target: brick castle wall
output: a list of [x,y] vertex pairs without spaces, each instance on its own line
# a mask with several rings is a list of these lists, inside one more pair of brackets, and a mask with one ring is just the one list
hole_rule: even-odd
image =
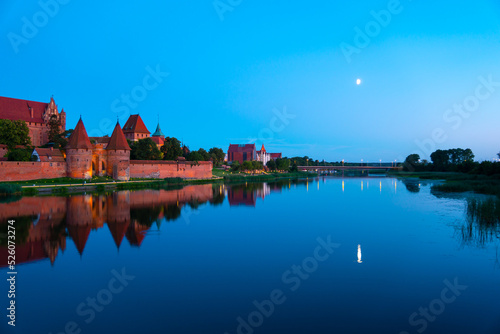
[[130,151],[126,150],[109,150],[107,153],[107,175],[109,175],[114,179],[122,181],[128,181],[130,178]]
[[0,161],[0,182],[11,181],[24,181],[38,179],[47,179],[65,177],[67,176],[67,170],[66,163],[62,162],[26,162],[4,161]]
[[[0,161],[0,182],[13,181],[25,181],[30,180],[59,178],[68,176],[82,180],[82,176],[89,178],[92,172],[91,170],[92,156],[90,151],[77,154],[69,154],[66,163],[62,162],[22,162]],[[130,166],[128,169],[125,160],[122,156],[115,156],[111,155],[111,160],[114,164],[110,164],[108,159],[108,166],[116,165],[118,179],[127,179],[127,171],[129,174],[130,178],[164,178],[177,177],[191,179],[208,179],[212,177],[212,162],[197,162],[155,161],[130,161]],[[110,174],[113,175],[113,169]]]
[[193,162],[160,161],[140,161],[130,161],[130,178],[171,178],[176,177],[192,179],[212,178],[212,169],[213,165],[212,162],[208,162],[202,161],[197,163]]
[[88,149],[69,149],[65,151],[67,155],[66,161],[67,167],[67,176],[72,178],[83,179],[90,179],[92,176],[92,150]]

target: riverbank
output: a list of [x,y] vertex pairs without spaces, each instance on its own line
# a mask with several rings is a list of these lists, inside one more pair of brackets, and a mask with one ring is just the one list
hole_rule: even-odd
[[391,172],[387,174],[389,176],[407,178],[418,178],[424,180],[441,180],[445,182],[431,186],[433,190],[451,193],[458,193],[471,191],[479,194],[494,195],[500,197],[500,175],[482,175],[462,173],[442,172]]
[[59,195],[78,193],[98,192],[118,190],[159,189],[179,189],[186,185],[196,184],[219,183],[271,182],[276,180],[285,179],[310,178],[318,176],[316,174],[304,172],[282,173],[263,173],[257,174],[239,173],[235,174],[223,172],[225,174],[215,173],[211,179],[187,179],[177,178],[155,179],[132,179],[129,181],[116,181],[109,178],[103,178],[97,177],[89,180],[85,180],[65,178],[0,183],[0,198],[13,195],[17,196],[24,195],[29,196],[54,194]]

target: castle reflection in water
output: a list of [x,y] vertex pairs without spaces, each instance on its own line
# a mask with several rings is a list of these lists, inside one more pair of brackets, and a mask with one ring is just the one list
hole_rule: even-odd
[[[197,209],[201,204],[222,205],[227,195],[230,206],[255,206],[258,198],[262,199],[273,192],[299,184],[306,184],[302,181],[287,181],[272,183],[251,183],[240,185],[195,185],[173,190],[156,190],[122,191],[104,194],[75,195],[66,197],[47,196],[43,197],[25,197],[6,203],[0,203],[0,227],[11,219],[15,220],[16,230],[16,263],[18,264],[47,259],[53,264],[59,252],[64,252],[67,246],[67,236],[71,239],[82,256],[91,231],[107,226],[118,249],[125,238],[131,246],[140,247],[152,225],[156,223],[159,228],[162,221],[174,221],[181,217],[183,207],[187,205],[193,210]],[[0,267],[6,267],[8,254],[6,235],[1,234],[0,239]]]

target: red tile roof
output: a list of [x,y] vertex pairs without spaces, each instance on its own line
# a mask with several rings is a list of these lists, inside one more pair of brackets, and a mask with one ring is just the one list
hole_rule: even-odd
[[155,136],[150,138],[157,144],[155,145],[158,145],[163,146],[165,141],[161,137]]
[[129,132],[138,133],[145,133],[150,134],[150,133],[141,118],[139,114],[135,115],[130,115],[129,119],[128,119],[123,128],[123,132],[126,133],[131,133]]
[[66,149],[91,149],[93,148],[81,118],[80,118],[74,130],[69,139],[67,144]]
[[117,123],[110,139],[108,144],[106,148],[108,150],[131,150],[126,139],[124,134],[118,122]]
[[[0,97],[0,119],[19,120],[30,122],[43,123],[43,115],[48,106],[48,103],[38,102],[5,97]],[[31,117],[31,112],[30,107],[33,112],[33,117]]]
[[41,162],[65,162],[63,155],[59,149],[43,148],[36,148],[33,150],[37,152]]

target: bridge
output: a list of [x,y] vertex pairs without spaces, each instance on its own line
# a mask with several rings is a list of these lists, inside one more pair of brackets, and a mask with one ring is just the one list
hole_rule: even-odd
[[329,173],[339,171],[391,171],[389,170],[401,171],[404,167],[393,164],[389,164],[352,164],[341,166],[299,166],[297,167],[299,171],[320,172],[324,172]]

